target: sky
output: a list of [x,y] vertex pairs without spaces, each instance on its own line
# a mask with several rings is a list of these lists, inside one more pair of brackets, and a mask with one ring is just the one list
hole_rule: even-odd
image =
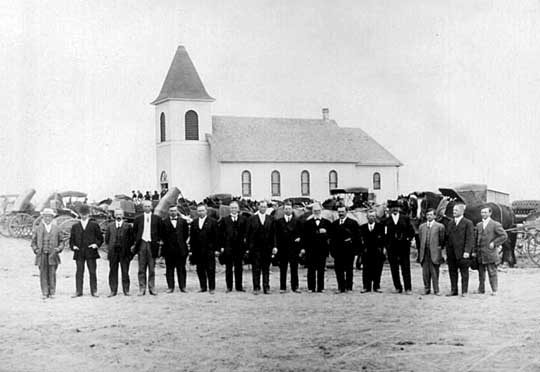
[[330,116],[342,126],[361,127],[405,164],[400,171],[400,191],[429,190],[455,183],[478,182],[511,194],[511,199],[540,199],[539,113],[540,109],[540,2],[411,0],[333,1],[314,0],[282,1],[229,0],[225,1],[101,1],[12,1],[0,9],[0,103],[0,165],[2,169],[0,193],[17,192],[32,186],[42,196],[53,190],[77,189],[87,191],[93,201],[119,193],[156,188],[154,108],[150,103],[158,94],[178,44],[186,47],[209,94],[217,99],[211,110],[216,115],[319,118],[323,107],[330,108]]

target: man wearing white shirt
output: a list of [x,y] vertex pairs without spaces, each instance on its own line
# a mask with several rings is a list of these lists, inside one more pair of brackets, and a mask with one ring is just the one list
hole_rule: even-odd
[[147,284],[150,295],[157,295],[155,288],[155,260],[158,256],[159,252],[159,245],[161,237],[160,231],[161,229],[161,218],[152,213],[152,205],[151,201],[144,200],[142,204],[144,213],[136,218],[134,222],[133,231],[135,238],[135,243],[132,248],[132,252],[138,255],[139,271],[138,269],[139,291],[139,296],[145,295]]

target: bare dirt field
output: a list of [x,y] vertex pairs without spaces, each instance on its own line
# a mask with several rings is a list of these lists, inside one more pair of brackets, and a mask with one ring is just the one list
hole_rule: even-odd
[[[500,291],[498,296],[472,294],[468,298],[421,296],[421,273],[417,264],[413,264],[413,295],[392,294],[389,269],[385,267],[382,284],[384,293],[360,294],[361,272],[355,272],[355,292],[348,294],[334,294],[335,278],[331,269],[327,271],[327,292],[320,294],[305,293],[306,271],[301,269],[300,277],[303,293],[277,293],[279,271],[273,268],[271,283],[274,294],[255,296],[250,293],[225,293],[223,269],[218,267],[216,295],[197,293],[198,283],[193,269],[188,274],[188,293],[167,294],[163,267],[158,267],[156,279],[159,296],[107,298],[108,261],[98,261],[98,281],[99,299],[88,296],[88,278],[85,276],[85,296],[73,300],[75,266],[70,252],[65,252],[58,273],[57,297],[51,300],[41,300],[38,273],[28,241],[0,238],[0,371],[231,371],[540,371],[540,270],[532,268],[510,269],[499,273]],[[444,265],[441,270],[441,290],[445,294],[449,288],[448,273]],[[132,293],[137,292],[136,261],[131,265]],[[472,272],[471,288],[476,290],[477,272]],[[243,276],[251,289],[250,271]]]

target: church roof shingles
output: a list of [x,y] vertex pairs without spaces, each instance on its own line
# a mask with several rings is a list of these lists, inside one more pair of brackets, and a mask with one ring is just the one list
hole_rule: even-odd
[[360,128],[339,127],[334,120],[309,119],[270,118],[223,116],[212,116],[212,134],[208,137],[213,152],[220,162],[314,162],[337,163],[354,163],[360,165],[387,166],[402,166],[401,162]]
[[151,103],[155,105],[161,102],[171,99],[193,100],[204,101],[215,101],[207,92],[184,46],[179,46],[169,69],[158,97]]

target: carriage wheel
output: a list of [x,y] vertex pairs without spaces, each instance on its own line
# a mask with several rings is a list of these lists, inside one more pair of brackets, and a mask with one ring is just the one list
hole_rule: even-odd
[[71,229],[74,224],[78,222],[78,220],[74,218],[67,216],[60,216],[55,219],[60,231],[60,240],[66,249],[69,245],[69,241],[71,233]]
[[5,237],[10,237],[9,229],[8,227],[9,215],[1,215],[0,218],[0,235],[4,236]]
[[41,215],[39,216],[34,220],[32,230],[33,228],[33,232],[37,228],[43,219],[43,218]]
[[537,235],[530,237],[527,243],[527,254],[530,259],[535,265],[540,266],[540,234],[537,234]]
[[8,228],[11,236],[17,238],[30,238],[32,235],[33,229],[32,231],[34,221],[34,217],[28,214],[24,213],[18,213],[10,218],[8,224]]

